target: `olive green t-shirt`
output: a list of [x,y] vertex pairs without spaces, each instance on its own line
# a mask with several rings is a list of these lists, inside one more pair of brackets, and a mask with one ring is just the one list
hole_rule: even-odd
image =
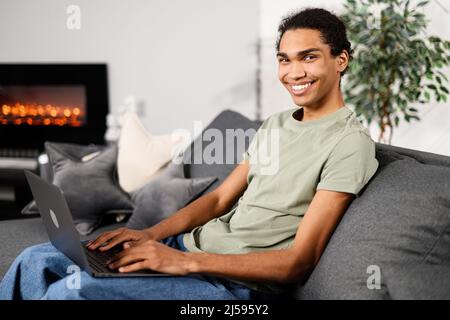
[[[375,144],[371,138],[369,132],[356,117],[355,113],[344,106],[334,112],[313,120],[299,121],[293,115],[296,110],[302,119],[303,109],[298,107],[274,114],[267,119],[258,130],[243,157],[251,165],[247,178],[248,186],[235,208],[226,214],[194,229],[183,237],[184,245],[189,251],[228,254],[238,254],[287,248],[292,244],[300,222],[314,196],[316,190],[323,189],[355,194],[357,196],[378,168],[378,162],[375,157]],[[278,293],[285,287],[279,283],[259,282],[252,282],[230,279],[256,290]]]

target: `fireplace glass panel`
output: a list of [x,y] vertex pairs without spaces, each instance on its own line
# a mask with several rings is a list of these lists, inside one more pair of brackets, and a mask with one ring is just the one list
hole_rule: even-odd
[[0,86],[0,125],[15,126],[59,126],[78,127],[85,126],[87,122],[86,97],[86,93],[85,86],[81,85],[14,85],[10,86]]

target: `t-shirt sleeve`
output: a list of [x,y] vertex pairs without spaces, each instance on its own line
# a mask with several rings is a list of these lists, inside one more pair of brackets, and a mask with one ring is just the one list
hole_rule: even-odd
[[317,186],[317,190],[322,189],[355,194],[358,198],[360,192],[374,174],[378,168],[379,163],[375,156],[375,144],[371,138],[363,132],[359,131],[347,135],[338,142],[325,163],[320,176],[320,180]]

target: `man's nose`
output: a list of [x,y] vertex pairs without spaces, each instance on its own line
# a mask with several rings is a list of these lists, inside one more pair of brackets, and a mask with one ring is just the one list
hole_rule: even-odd
[[297,63],[293,63],[291,66],[291,68],[288,73],[288,77],[292,79],[298,79],[306,77],[306,72],[301,64]]

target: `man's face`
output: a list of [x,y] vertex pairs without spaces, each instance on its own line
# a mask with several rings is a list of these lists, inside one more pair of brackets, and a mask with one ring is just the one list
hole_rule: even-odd
[[329,45],[323,43],[320,37],[320,31],[309,29],[297,29],[286,31],[281,38],[277,58],[279,62],[279,79],[289,92],[294,102],[298,106],[312,107],[319,106],[325,102],[334,89],[338,89],[340,76],[340,71],[342,71],[342,57],[332,57]]

